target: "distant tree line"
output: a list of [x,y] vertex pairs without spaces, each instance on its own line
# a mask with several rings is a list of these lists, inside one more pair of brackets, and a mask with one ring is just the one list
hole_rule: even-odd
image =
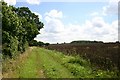
[[39,21],[39,18],[37,14],[36,16],[33,12],[32,13],[28,7],[19,7],[17,8],[9,5],[9,7],[6,2],[1,2],[2,4],[2,13],[1,11],[2,15],[2,53],[4,57],[9,56],[11,58],[17,55],[18,51],[19,53],[23,53],[29,45],[30,44],[31,46],[31,42],[39,33],[39,31],[42,27],[43,29],[44,24],[43,23]]
[[79,40],[81,41],[72,41],[71,44],[80,44],[93,43],[103,43],[103,41],[89,41],[85,40],[87,41],[83,40]]
[[109,42],[97,41],[91,41],[87,40],[89,41],[85,40],[80,40],[78,41],[73,41],[69,44],[85,44],[94,43],[98,43],[111,44],[117,44],[118,43],[119,45],[120,42],[119,41],[113,42]]
[[30,44],[28,45],[33,46],[40,46],[41,47],[50,45],[48,44],[50,43],[46,43],[39,41],[34,40],[30,41]]

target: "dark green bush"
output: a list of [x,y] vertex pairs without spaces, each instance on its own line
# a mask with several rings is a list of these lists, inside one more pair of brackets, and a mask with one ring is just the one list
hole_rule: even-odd
[[8,6],[7,3],[3,2],[2,3],[2,46],[3,44],[2,50],[3,56],[10,56],[8,57],[12,58],[17,55],[18,52],[23,53],[25,51],[29,44],[29,42],[33,40],[36,36],[37,35],[39,34],[39,31],[42,27],[43,29],[44,24],[43,23],[39,21],[38,15],[36,15],[29,10],[30,9],[26,7],[16,8],[12,6]]

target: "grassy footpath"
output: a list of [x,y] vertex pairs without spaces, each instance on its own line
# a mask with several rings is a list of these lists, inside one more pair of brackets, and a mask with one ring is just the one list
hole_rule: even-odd
[[[28,54],[27,56],[23,58],[20,59],[19,64],[16,65],[12,67],[12,72],[8,72],[8,75],[4,77],[8,77],[25,78],[96,78],[98,77],[103,78],[107,78],[116,77],[116,76],[115,72],[106,71],[100,70],[96,70],[92,68],[90,62],[81,58],[78,56],[69,56],[65,55],[62,53],[45,49],[43,48],[39,48],[35,47],[26,54]],[[21,59],[22,59],[22,63],[21,60]],[[10,67],[9,70],[11,69]]]
[[12,59],[11,58],[8,62],[8,59],[5,63],[4,65],[3,63],[3,77],[6,78],[40,78],[38,77],[43,78],[44,78],[43,72],[42,71],[39,66],[40,66],[40,60],[37,55],[35,49],[34,51],[35,47],[32,47],[29,49],[24,53],[14,60]]
[[[54,52],[45,49],[39,48],[36,49],[36,50],[40,59],[40,63],[42,68],[43,69],[46,76],[46,77],[51,78],[74,78],[74,77],[67,68],[60,64],[58,61],[60,61],[60,57],[62,56],[56,57],[57,54],[53,56],[50,55],[55,53],[52,53]],[[55,56],[56,58],[57,59],[54,58]]]
[[31,56],[30,54],[27,60],[26,60],[24,64],[22,64],[21,68],[17,71],[19,71],[19,77],[22,78],[36,78],[43,77],[39,72],[40,68],[39,65],[40,67],[39,61],[40,61],[37,57],[36,51],[33,49],[31,53]]

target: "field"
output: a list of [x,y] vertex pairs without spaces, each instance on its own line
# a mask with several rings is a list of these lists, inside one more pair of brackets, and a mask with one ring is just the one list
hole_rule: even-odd
[[30,49],[20,56],[18,58],[14,59],[4,62],[3,67],[3,77],[6,78],[116,78],[118,77],[116,73],[117,72],[102,70],[98,70],[93,67],[90,62],[83,58],[79,56],[73,56],[69,55],[69,56],[57,51],[49,50],[43,48],[35,47],[30,48]]
[[[104,12],[108,12],[109,5],[103,4],[98,5],[98,3],[92,3],[92,5],[88,3],[87,4],[83,3],[82,4],[77,2],[71,4],[71,2],[66,5],[66,3],[60,1],[60,3],[52,2],[43,3],[41,6],[41,0],[35,0],[30,2],[26,1],[22,1],[23,4],[18,3],[16,0],[12,1],[4,0],[0,1],[1,5],[0,16],[2,27],[0,27],[0,31],[2,34],[0,41],[3,40],[0,44],[0,55],[1,63],[0,67],[1,68],[2,75],[0,73],[0,78],[1,80],[3,74],[3,80],[6,78],[44,78],[120,78],[120,51],[119,53],[120,47],[120,42],[116,40],[117,38],[117,21],[118,21],[116,16],[110,16],[96,15],[97,11]],[[106,43],[102,41],[115,41]],[[66,42],[60,44],[56,42],[61,42],[65,41]],[[100,8],[96,9],[96,4]],[[96,11],[95,15],[90,15]],[[69,41],[73,41],[70,43],[65,43]],[[94,41],[88,41],[93,39]],[[56,43],[58,44],[50,44],[52,43]],[[46,5],[49,6],[47,9]],[[104,11],[103,8],[107,9]],[[96,40],[102,40],[100,41],[95,41]],[[26,4],[23,6],[24,2]],[[91,7],[86,7],[89,6]]]
[[90,60],[90,61],[93,65],[94,63],[97,68],[98,66],[98,69],[113,70],[120,70],[120,51],[119,53],[120,47],[119,48],[120,44],[116,43],[90,43],[88,44],[56,44],[50,45],[47,47],[46,47],[47,49],[59,51],[65,53],[63,54],[72,55],[78,55],[86,59]]

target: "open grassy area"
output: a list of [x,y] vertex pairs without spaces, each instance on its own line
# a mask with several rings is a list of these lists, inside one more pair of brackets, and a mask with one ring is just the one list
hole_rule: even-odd
[[[93,67],[92,66],[90,62],[78,56],[71,56],[65,55],[62,53],[50,50],[45,49],[43,48],[35,47],[27,53],[24,54],[29,54],[25,56],[27,57],[22,58],[19,60],[19,64],[15,65],[16,64],[11,64],[13,67],[9,67],[5,73],[4,71],[4,74],[9,74],[3,77],[8,77],[25,78],[110,78],[117,77],[116,72],[108,71],[98,70]],[[9,69],[12,69],[11,72],[7,72],[11,70]],[[5,69],[6,66],[5,65],[3,69]],[[12,61],[11,63],[13,63]],[[10,66],[10,64],[8,65]]]

